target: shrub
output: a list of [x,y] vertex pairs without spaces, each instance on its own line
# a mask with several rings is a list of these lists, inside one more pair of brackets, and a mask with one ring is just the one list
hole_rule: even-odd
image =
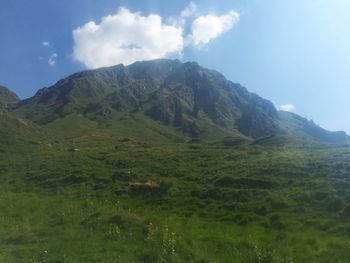
[[344,209],[342,213],[342,216],[347,219],[350,219],[350,205],[347,205]]
[[344,208],[344,203],[342,199],[335,197],[330,197],[332,198],[328,198],[326,202],[328,212],[338,212]]
[[264,205],[262,205],[262,206],[257,209],[256,209],[255,213],[258,215],[264,216],[268,214],[268,210],[266,206]]
[[314,199],[320,201],[326,199],[328,197],[329,193],[321,191],[317,191],[313,193],[312,196]]

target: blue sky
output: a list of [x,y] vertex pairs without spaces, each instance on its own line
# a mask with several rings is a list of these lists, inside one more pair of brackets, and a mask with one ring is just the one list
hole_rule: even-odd
[[[350,17],[347,13],[350,9],[350,1],[346,0],[249,0],[193,1],[191,10],[190,1],[165,1],[147,0],[143,1],[93,0],[2,0],[0,12],[0,84],[7,86],[14,91],[22,98],[30,97],[40,88],[51,85],[61,78],[80,70],[121,62],[129,63],[138,58],[168,57],[196,61],[203,66],[221,71],[228,79],[242,84],[250,90],[272,101],[278,108],[282,105],[287,109],[313,120],[321,126],[331,130],[344,130],[350,133],[350,120],[345,113],[350,111],[350,72]],[[135,23],[130,27],[115,26],[126,18],[131,17]],[[116,49],[112,44],[121,39],[126,41]],[[95,33],[94,27],[99,27],[100,33]],[[100,50],[93,50],[100,45],[104,45]],[[163,19],[159,25],[157,18]],[[86,24],[92,20],[94,24]],[[150,36],[154,41],[150,42]]]

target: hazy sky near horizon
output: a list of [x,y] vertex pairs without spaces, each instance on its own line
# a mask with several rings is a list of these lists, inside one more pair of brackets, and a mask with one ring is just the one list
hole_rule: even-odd
[[350,112],[350,1],[346,0],[249,0],[223,0],[219,1],[201,0],[191,2],[182,0],[174,1],[146,0],[142,1],[94,0],[2,0],[0,12],[0,83],[14,91],[22,98],[31,97],[39,88],[52,85],[61,78],[80,70],[122,63],[129,64],[136,60],[143,60],[163,57],[168,58],[177,58],[183,61],[197,61],[200,65],[220,71],[229,79],[242,84],[250,90],[271,101],[280,109],[293,111],[314,121],[322,127],[332,130],[344,130],[350,133],[350,120],[346,113]]

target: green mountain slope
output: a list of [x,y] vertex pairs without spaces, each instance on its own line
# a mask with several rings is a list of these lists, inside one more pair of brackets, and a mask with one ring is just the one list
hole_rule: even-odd
[[306,119],[296,114],[289,112],[281,111],[278,113],[281,122],[281,126],[286,133],[290,135],[297,135],[300,137],[306,137],[316,139],[320,141],[329,142],[345,142],[343,143],[350,142],[349,137],[346,133],[342,131],[334,132],[329,131],[322,128],[317,125],[312,121]]
[[0,108],[7,108],[10,106],[15,104],[19,102],[20,99],[19,99],[17,95],[5,87],[0,85]]
[[188,135],[194,137],[204,136],[215,138],[215,133],[224,134],[242,133],[247,136],[256,137],[266,136],[278,132],[277,121],[277,112],[272,104],[256,95],[248,92],[245,88],[226,80],[220,73],[203,68],[194,62],[182,63],[176,60],[155,60],[157,61],[138,62],[126,67],[122,65],[78,73],[58,82],[54,86],[40,90],[35,96],[20,103],[17,112],[37,123],[46,124],[56,119],[72,113],[82,114],[84,117],[101,120],[113,117],[113,113],[133,114],[137,113],[183,132]]
[[26,120],[15,116],[5,111],[0,111],[0,150],[4,151],[10,149],[32,148],[31,146],[40,144],[44,140],[45,136],[43,132],[40,128]]
[[[123,126],[122,120],[129,119],[136,119],[141,123],[147,123],[149,128],[155,131],[155,136],[165,133],[175,134],[179,137],[201,138],[207,140],[215,140],[229,136],[255,139],[275,135],[302,136],[326,142],[347,142],[348,136],[344,133],[335,133],[327,131],[297,116],[277,111],[271,102],[249,92],[243,87],[228,80],[221,74],[215,71],[204,68],[193,62],[182,63],[177,60],[160,59],[151,61],[137,62],[129,66],[120,65],[77,73],[58,82],[51,87],[40,90],[33,97],[19,103],[15,111],[19,115],[41,125],[46,125],[71,115],[77,115],[94,122],[100,127],[105,128],[109,127],[117,134],[124,130],[117,128]],[[128,126],[132,127],[133,123],[129,122]]]

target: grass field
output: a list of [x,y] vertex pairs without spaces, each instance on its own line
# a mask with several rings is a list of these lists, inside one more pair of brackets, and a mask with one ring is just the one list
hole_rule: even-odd
[[227,146],[227,141],[208,143],[203,142],[152,144],[127,138],[96,136],[77,137],[68,140],[58,139],[37,143],[17,144],[1,148],[0,171],[0,262],[347,262],[350,257],[350,162],[350,148],[342,145],[324,145],[302,141],[289,143],[280,138],[274,138],[236,146]]

